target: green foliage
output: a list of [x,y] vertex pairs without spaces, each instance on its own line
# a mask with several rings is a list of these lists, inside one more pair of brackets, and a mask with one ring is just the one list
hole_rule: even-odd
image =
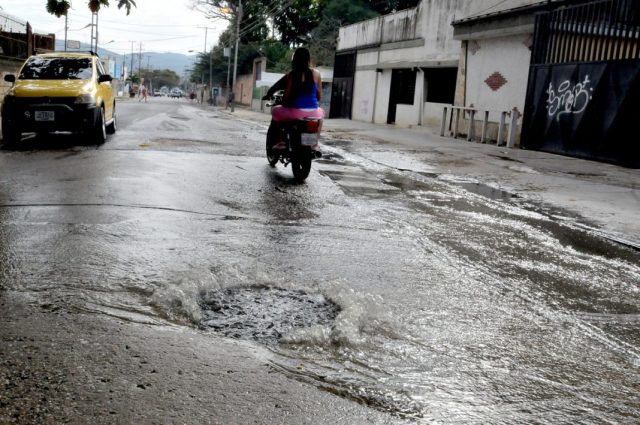
[[[262,56],[267,57],[267,69],[272,72],[287,72],[290,68],[291,49],[303,45],[309,47],[314,65],[333,66],[339,27],[373,18],[380,15],[416,6],[420,0],[244,0],[243,4],[244,12],[240,27],[240,48],[238,54],[238,75],[251,72],[254,58]],[[198,4],[208,9],[211,17],[228,19],[229,23],[227,30],[220,36],[219,43],[211,52],[212,81],[217,84],[226,85],[228,59],[222,57],[223,46],[234,46],[238,0],[197,0]],[[209,54],[200,54],[191,78],[193,82],[209,81]],[[231,73],[233,73],[233,56],[231,62]]]
[[180,82],[180,77],[173,70],[166,69],[162,70],[152,70],[142,71],[142,77],[147,81],[152,81],[154,87],[158,87],[167,86],[171,87],[178,86]]
[[47,12],[58,17],[63,16],[67,14],[70,7],[70,2],[67,0],[47,0],[46,7]]

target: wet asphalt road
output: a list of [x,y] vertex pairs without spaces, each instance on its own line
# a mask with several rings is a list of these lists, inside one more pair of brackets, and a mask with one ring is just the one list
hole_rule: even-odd
[[[382,152],[362,150],[358,140],[346,140],[336,133],[325,139],[325,158],[316,162],[307,183],[295,185],[288,167],[269,168],[263,152],[266,127],[177,100],[153,99],[147,104],[123,101],[118,108],[119,131],[98,148],[67,137],[25,140],[21,149],[0,151],[0,300],[2,312],[0,364],[0,420],[84,422],[75,415],[88,412],[107,423],[203,423],[202,416],[214,423],[242,423],[247,407],[208,412],[202,403],[183,404],[175,398],[174,417],[130,407],[133,416],[118,416],[124,407],[99,409],[109,397],[81,398],[73,408],[58,409],[61,400],[54,390],[42,391],[42,376],[60,367],[59,362],[40,354],[37,366],[19,356],[33,346],[42,354],[48,343],[82,363],[95,364],[92,337],[82,344],[62,344],[80,332],[110,335],[115,322],[122,340],[136,339],[148,357],[162,350],[173,360],[157,361],[169,370],[182,362],[179,349],[168,350],[159,340],[163,332],[178,340],[186,332],[200,356],[213,356],[208,366],[191,365],[193,373],[218,371],[214,359],[225,358],[226,368],[247,349],[267,365],[274,379],[270,387],[257,371],[223,384],[230,398],[243,392],[251,379],[279,403],[306,404],[306,409],[274,410],[254,423],[331,423],[331,405],[337,422],[529,423],[534,422],[636,423],[640,418],[640,253],[577,230],[569,221],[559,222],[507,193],[425,174],[409,153],[403,166],[393,169],[375,160]],[[123,363],[127,349],[101,352],[108,381],[95,384],[107,392],[119,387],[114,377],[137,374]],[[22,397],[36,389],[54,403]],[[177,379],[175,391],[188,391],[195,383]],[[137,382],[135,388],[157,390],[161,383]],[[208,375],[199,384],[210,387],[223,378]],[[288,384],[302,387],[278,397],[277,391]],[[59,385],[72,394],[76,380],[65,381]],[[63,336],[54,330],[70,326]]]

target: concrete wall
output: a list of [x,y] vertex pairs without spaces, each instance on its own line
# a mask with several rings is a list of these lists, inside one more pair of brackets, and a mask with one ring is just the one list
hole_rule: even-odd
[[338,50],[344,50],[367,47],[377,45],[381,43],[392,43],[396,42],[416,39],[421,37],[420,32],[422,25],[417,24],[421,19],[421,15],[420,6],[414,8],[406,9],[401,11],[339,28]]
[[359,121],[372,122],[374,113],[375,91],[374,89],[376,84],[377,73],[375,70],[357,71],[354,83],[354,90],[353,94],[354,102],[352,108],[352,119]]
[[445,105],[446,106],[451,106],[446,104],[438,103],[425,102],[423,108],[423,121],[422,125],[431,129],[438,132],[441,127],[442,118]]
[[253,88],[254,74],[245,74],[237,77],[236,83],[234,87],[235,99],[236,104],[251,105],[252,96],[253,92]]
[[[357,53],[352,112],[352,119],[386,124],[388,111],[392,68],[422,68],[452,66],[456,67],[466,50],[461,50],[461,40],[455,38],[451,22],[475,15],[482,15],[510,8],[538,2],[538,0],[423,0],[417,7],[340,28],[337,51],[355,49]],[[523,80],[526,88],[527,72],[522,70],[528,65],[528,59],[523,62],[527,48],[521,39],[502,42],[492,46],[488,41],[485,52],[489,54],[486,60],[477,58],[473,64],[473,71],[463,72],[460,79],[462,96],[472,98],[479,104],[481,99],[486,99],[488,105],[493,103],[495,98],[501,98],[503,103],[522,109],[522,103],[514,103],[521,94]],[[413,105],[398,105],[396,123],[400,126],[416,125],[422,122],[433,124],[441,120],[442,105],[424,103],[424,73],[418,71]],[[480,79],[480,76],[497,63],[503,70],[509,86],[501,86],[496,93],[487,93],[482,86],[484,80],[498,70],[494,70]],[[468,70],[464,63],[462,71]],[[506,46],[507,50],[499,51]]]
[[436,58],[456,56],[459,43],[454,42],[451,22],[471,16],[491,13],[510,8],[538,2],[541,0],[424,0],[416,7],[339,28],[338,50],[344,50],[355,49],[416,39],[424,39],[424,56]]
[[384,70],[378,74],[378,82],[376,102],[374,109],[374,123],[386,123],[388,114],[389,102],[389,92],[391,83],[392,71],[391,69],[387,70]]
[[18,71],[24,62],[24,60],[20,60],[0,59],[0,104],[5,94],[9,89],[12,85],[11,83],[4,81],[4,76],[8,74],[12,74],[17,76]]
[[510,110],[516,107],[521,113],[524,109],[528,75],[531,53],[528,46],[531,40],[530,35],[524,35],[476,40],[469,41],[467,58],[466,93],[465,105],[486,110]]

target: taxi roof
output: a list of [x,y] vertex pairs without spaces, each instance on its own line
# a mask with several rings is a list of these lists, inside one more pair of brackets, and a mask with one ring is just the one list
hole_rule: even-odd
[[98,57],[98,55],[93,52],[89,51],[83,52],[65,52],[59,51],[61,52],[54,52],[38,54],[33,56],[41,57],[58,58],[58,57],[67,58],[81,58],[94,57],[92,56]]

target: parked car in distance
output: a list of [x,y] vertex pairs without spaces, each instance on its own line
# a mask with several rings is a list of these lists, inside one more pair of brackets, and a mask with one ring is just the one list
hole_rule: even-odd
[[183,92],[178,89],[172,89],[169,94],[169,97],[174,98],[179,98],[183,96]]
[[2,106],[2,124],[3,140],[6,145],[17,144],[21,139],[22,133],[33,132],[40,134],[56,132],[85,133],[95,142],[100,144],[105,142],[107,135],[116,132],[116,102],[111,85],[112,78],[104,69],[97,55],[90,52],[56,52],[31,56],[24,63],[17,76],[10,74],[4,76],[5,81],[13,83],[4,98]]
[[153,96],[156,97],[163,96],[162,92],[159,90],[154,90],[153,92]]

